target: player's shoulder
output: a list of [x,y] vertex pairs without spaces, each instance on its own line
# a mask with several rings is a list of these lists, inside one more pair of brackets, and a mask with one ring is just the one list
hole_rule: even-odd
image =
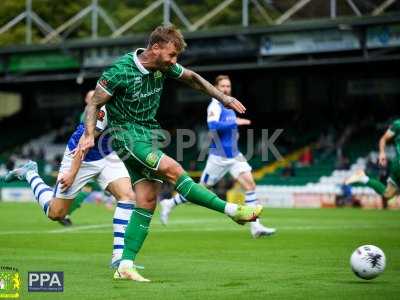
[[213,98],[211,98],[211,100],[209,104],[209,106],[214,105],[221,106],[220,100],[219,102],[217,99]]
[[391,127],[392,128],[397,130],[400,129],[400,118],[398,119],[396,119],[392,122]]
[[208,109],[220,109],[220,102],[214,98],[211,98],[211,100],[208,105]]
[[118,68],[122,68],[132,64],[133,60],[133,54],[131,51],[120,56],[114,60],[111,66],[118,69]]

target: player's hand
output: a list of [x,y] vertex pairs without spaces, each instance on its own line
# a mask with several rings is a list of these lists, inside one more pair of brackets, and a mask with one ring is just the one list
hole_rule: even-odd
[[241,114],[245,112],[246,110],[245,106],[238,100],[235,98],[230,96],[226,96],[223,103],[224,103],[225,107],[231,108],[232,109]]
[[82,161],[83,160],[86,154],[94,145],[94,135],[88,135],[84,133],[81,137],[78,145],[76,148],[73,156],[81,156]]
[[387,158],[385,153],[383,152],[379,153],[379,155],[378,162],[381,167],[386,167],[387,163]]
[[65,173],[60,173],[58,180],[58,181],[60,184],[61,191],[64,192],[68,190],[71,186],[73,183],[75,179],[75,175],[71,173],[73,172],[68,171],[63,172]]
[[245,125],[250,125],[251,123],[251,121],[247,119],[241,118],[236,118],[236,122],[238,126]]

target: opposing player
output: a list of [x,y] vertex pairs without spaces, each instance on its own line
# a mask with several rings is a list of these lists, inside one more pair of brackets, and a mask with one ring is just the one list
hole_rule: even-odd
[[[254,205],[258,204],[255,192],[255,183],[251,172],[252,168],[238,149],[238,132],[237,127],[241,125],[250,125],[252,121],[237,117],[233,109],[225,108],[217,99],[212,99],[207,110],[207,122],[212,138],[212,142],[210,146],[208,159],[199,183],[209,188],[213,186],[224,177],[227,172],[241,185],[245,192],[245,203],[249,205]],[[166,225],[171,211],[175,206],[188,202],[181,194],[176,194],[172,199],[165,199],[160,202],[161,208],[161,222]],[[259,218],[255,221],[250,223],[250,227],[251,235],[256,238],[275,233],[276,229],[263,226]],[[231,81],[229,77],[225,75],[216,76],[215,85],[217,89],[226,95],[231,96]]]
[[[97,180],[102,188],[109,191],[118,201],[115,211],[113,221],[114,240],[112,260],[111,261],[112,266],[117,266],[122,255],[122,251],[124,247],[124,236],[125,230],[134,208],[134,201],[135,197],[130,180],[129,174],[124,165],[116,153],[112,149],[109,142],[110,137],[106,131],[101,135],[107,128],[107,113],[104,106],[100,108],[96,117],[95,134],[95,144],[86,155],[83,161],[80,151],[74,156],[73,154],[84,131],[84,126],[81,122],[69,139],[61,164],[56,185],[54,189],[46,185],[38,173],[37,162],[30,161],[24,165],[9,172],[5,177],[5,181],[8,182],[15,180],[26,180],[29,184],[38,203],[41,207],[48,218],[52,220],[62,220],[76,208],[79,203],[79,199],[74,201],[77,197],[81,189],[91,180]],[[85,98],[89,99],[93,97],[94,91],[90,91]]]
[[136,207],[129,222],[125,235],[125,246],[121,262],[118,269],[114,275],[114,279],[127,279],[137,281],[149,281],[138,273],[133,263],[145,240],[156,205],[161,182],[163,178],[175,185],[175,189],[189,201],[225,214],[240,224],[255,220],[260,214],[263,206],[241,206],[223,201],[204,187],[194,182],[176,161],[162,152],[157,146],[157,142],[164,139],[158,123],[155,118],[159,105],[164,82],[167,77],[180,80],[192,87],[199,90],[220,101],[225,105],[242,114],[245,110],[244,106],[236,99],[220,92],[211,84],[196,73],[177,64],[177,57],[182,52],[186,45],[180,32],[172,26],[159,26],[151,33],[147,49],[139,49],[124,55],[101,75],[92,100],[86,107],[85,131],[80,143],[80,151],[84,153],[94,145],[94,137],[97,113],[101,106],[106,105],[113,138],[113,147],[123,158],[132,179],[136,195]]
[[390,174],[386,186],[377,179],[371,178],[365,174],[364,170],[359,170],[347,179],[345,183],[348,184],[361,183],[373,189],[377,193],[382,196],[383,207],[387,208],[388,201],[393,197],[400,194],[400,123],[400,119],[396,119],[381,137],[379,141],[379,155],[378,162],[380,166],[387,167],[388,161],[385,150],[388,142],[393,141],[395,142],[396,156],[393,160],[389,162],[389,166]]

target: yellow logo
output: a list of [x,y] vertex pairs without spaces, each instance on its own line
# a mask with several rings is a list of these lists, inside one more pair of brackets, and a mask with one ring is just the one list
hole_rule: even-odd
[[148,154],[146,158],[146,161],[151,167],[155,167],[158,162],[158,156],[156,152],[152,152]]
[[2,266],[1,268],[0,266],[0,298],[6,298],[10,299],[11,298],[15,299],[20,297],[19,291],[21,287],[21,278],[19,274],[18,269],[11,267]]

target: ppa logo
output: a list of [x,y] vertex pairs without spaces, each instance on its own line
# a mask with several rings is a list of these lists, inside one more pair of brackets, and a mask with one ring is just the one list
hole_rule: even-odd
[[28,272],[28,292],[63,292],[64,288],[64,272]]

